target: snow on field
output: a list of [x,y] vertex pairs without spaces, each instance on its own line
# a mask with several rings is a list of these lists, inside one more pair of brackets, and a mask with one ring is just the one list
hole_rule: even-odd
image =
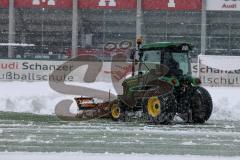
[[211,119],[220,120],[240,120],[240,97],[239,99],[240,92],[240,88],[236,87],[229,88],[225,87],[207,87],[207,89],[210,93],[212,97],[214,105],[213,112]]
[[240,158],[240,157],[228,157],[208,156],[204,156],[184,155],[160,155],[140,154],[111,154],[107,153],[103,154],[83,153],[29,153],[19,152],[13,153],[3,152],[5,153],[0,153],[0,160],[34,160],[47,160],[45,159],[54,160],[64,160],[68,159],[75,160],[104,160],[123,160],[121,159],[128,160],[158,160],[162,159],[167,160],[218,160],[239,160]]
[[[23,82],[1,82],[0,85],[1,90],[0,95],[0,111],[28,112],[39,114],[54,114],[54,108],[56,104],[60,101],[64,99],[73,99],[76,95],[65,95],[58,93],[49,87],[49,84],[46,82],[35,82],[31,83]],[[240,120],[240,101],[239,97],[240,93],[240,88],[234,87],[236,88],[218,87],[205,87],[210,93],[213,99],[214,106],[213,113],[211,117],[212,120]],[[110,83],[96,82],[97,83],[84,84],[80,84],[83,86],[87,86],[91,88],[96,88],[108,92],[109,90],[114,91],[113,87]],[[76,105],[73,104],[71,109],[74,113],[76,110]]]

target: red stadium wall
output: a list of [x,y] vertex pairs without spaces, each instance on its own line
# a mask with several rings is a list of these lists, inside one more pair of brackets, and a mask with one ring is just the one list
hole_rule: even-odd
[[[202,0],[143,0],[142,2],[142,6],[143,10],[201,10],[202,6]],[[78,0],[78,8],[85,9],[136,9],[136,0]],[[72,0],[15,0],[15,7],[18,8],[52,8],[67,9],[71,9],[72,7]],[[5,8],[9,7],[8,6],[9,1],[7,0],[0,0],[0,7]]]
[[171,0],[143,0],[142,5],[144,10],[201,10],[202,6],[202,0]]
[[[136,0],[115,0],[117,1],[111,0],[105,0],[107,1],[101,0],[78,0],[78,6],[79,8],[83,8],[86,9],[84,8],[101,9],[136,9]],[[101,5],[102,3],[102,7]]]
[[8,8],[9,4],[9,0],[0,0],[0,8]]
[[[92,49],[78,48],[78,52],[77,50],[78,55],[97,55],[106,56],[110,56],[114,54],[125,54],[131,51],[129,50],[116,49],[111,51],[100,49]],[[71,57],[72,52],[71,48],[69,48],[66,53],[67,56]]]
[[15,7],[18,8],[50,8],[67,9],[71,9],[72,7],[72,1],[70,0],[57,0],[53,1],[55,0],[50,1],[48,0],[15,0]]

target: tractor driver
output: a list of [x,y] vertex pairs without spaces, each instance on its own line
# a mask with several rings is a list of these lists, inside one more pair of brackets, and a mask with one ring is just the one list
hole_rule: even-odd
[[167,72],[167,76],[174,76],[178,77],[178,76],[182,75],[182,71],[179,67],[179,63],[173,58],[172,53],[166,53],[168,52],[164,53],[163,62],[163,64],[167,66],[169,69],[168,74]]

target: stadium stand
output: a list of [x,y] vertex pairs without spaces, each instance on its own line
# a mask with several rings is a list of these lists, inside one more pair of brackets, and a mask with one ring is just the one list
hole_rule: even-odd
[[[71,48],[72,40],[72,8],[27,8],[15,7],[15,42],[20,43],[33,44],[36,46],[19,47],[15,47],[15,55],[21,58],[37,57],[42,58],[59,59],[66,58],[67,54]],[[113,42],[117,44],[125,40],[131,41],[134,45],[136,36],[136,9],[113,9],[109,8],[105,9],[93,8],[78,8],[78,42],[79,52],[84,49],[97,50],[103,49],[105,44],[109,42]],[[149,42],[160,41],[191,42],[195,47],[192,53],[195,58],[201,51],[201,10],[155,10],[143,10],[142,31],[145,43]],[[240,55],[240,13],[235,11],[207,11],[207,45],[206,54],[229,55]],[[0,6],[0,43],[8,43],[8,8]],[[8,46],[0,46],[0,57],[7,57]],[[98,52],[101,56],[103,52]]]

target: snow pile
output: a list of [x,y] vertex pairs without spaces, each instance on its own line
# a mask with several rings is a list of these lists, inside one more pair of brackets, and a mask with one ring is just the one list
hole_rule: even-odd
[[239,97],[240,93],[240,88],[238,87],[229,87],[231,88],[225,87],[206,87],[206,88],[210,93],[212,97],[213,101],[213,112],[211,118],[211,119],[218,120],[233,120],[237,121],[240,120],[240,101]]
[[0,97],[0,111],[4,111],[23,112],[28,112],[40,114],[53,114],[54,112],[54,105],[63,98],[62,95],[61,95],[57,93],[52,90],[51,89],[46,82],[26,83],[28,82],[1,82],[0,84],[1,88]]
[[12,160],[42,160],[46,159],[57,160],[64,160],[68,159],[75,160],[104,160],[123,160],[121,159],[127,160],[131,160],[135,159],[140,160],[157,160],[161,159],[168,160],[215,160],[240,160],[240,157],[228,157],[210,156],[206,156],[186,155],[160,155],[140,154],[111,154],[107,153],[103,154],[89,153],[70,153],[72,152],[64,153],[28,153],[20,152],[10,153],[6,152],[4,153],[0,153],[0,160],[7,160],[5,159]]
[[0,93],[0,111],[26,112],[28,112],[38,114],[54,114],[54,108],[56,104],[60,101],[64,99],[73,99],[73,96],[64,95],[56,92],[49,87],[48,83],[44,82],[36,82],[32,83],[24,82],[2,82],[1,84],[0,82],[1,89],[2,89]]
[[[70,100],[74,100],[74,96],[75,97],[79,95],[67,95],[59,93],[55,91],[49,86],[48,82],[0,82],[0,86],[1,90],[0,95],[0,111],[24,112],[28,112],[38,114],[54,114],[55,112],[55,108],[56,104],[63,100],[69,99]],[[96,82],[95,84],[91,83],[82,85],[81,83],[76,84],[70,83],[73,85],[84,86],[88,86],[89,88],[93,88],[106,91],[107,93],[111,88],[111,91],[115,91],[110,83]],[[77,107],[75,103],[74,102],[70,109],[73,113],[77,111]]]
[[[29,112],[39,114],[54,114],[55,105],[59,102],[64,99],[68,99],[72,100],[76,95],[65,95],[57,92],[50,88],[48,82],[35,82],[31,83],[25,82],[1,82],[0,85],[1,90],[0,95],[0,111],[26,112]],[[213,99],[214,106],[212,115],[210,120],[236,120],[236,121],[240,120],[240,101],[239,97],[240,93],[240,89],[236,87],[235,88],[219,87],[205,87],[210,93]],[[77,84],[79,85],[86,86],[90,88],[93,88],[106,91],[107,93],[110,89],[113,93],[114,89],[110,83],[96,82],[98,83],[82,84]],[[75,112],[77,107],[74,102],[71,108],[71,111]]]

